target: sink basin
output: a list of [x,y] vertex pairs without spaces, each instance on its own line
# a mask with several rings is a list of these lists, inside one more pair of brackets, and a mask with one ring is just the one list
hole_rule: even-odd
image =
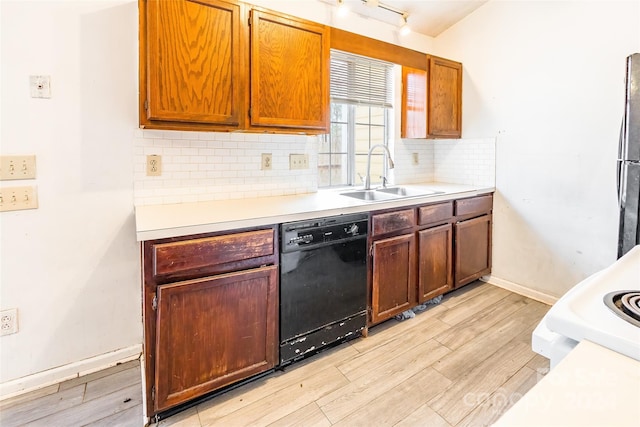
[[357,190],[341,193],[340,194],[344,196],[350,197],[365,201],[380,201],[396,199],[398,198],[398,195],[391,194],[378,191],[374,190]]
[[439,194],[443,194],[445,192],[419,188],[393,187],[389,187],[387,188],[381,188],[374,190],[357,190],[340,193],[341,195],[350,197],[365,201],[382,201],[389,200],[412,197],[422,197]]
[[438,194],[442,194],[445,192],[426,189],[417,188],[395,187],[389,187],[387,188],[382,188],[375,190],[378,192],[403,197],[416,197],[433,195]]

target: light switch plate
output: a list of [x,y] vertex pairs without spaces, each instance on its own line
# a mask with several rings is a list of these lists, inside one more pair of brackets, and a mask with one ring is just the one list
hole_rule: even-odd
[[272,170],[272,154],[270,153],[262,153],[261,158],[261,170]]
[[307,169],[309,168],[308,161],[308,155],[306,154],[290,154],[290,170],[298,170]]
[[412,164],[414,165],[418,165],[419,163],[419,154],[417,152],[413,152],[412,155]]
[[25,156],[0,156],[0,180],[10,180],[31,179],[35,179],[36,175],[36,159],[35,155],[27,155]]
[[25,186],[27,187],[14,187],[0,188],[0,212],[22,210],[34,209],[38,208],[37,192],[35,187]]

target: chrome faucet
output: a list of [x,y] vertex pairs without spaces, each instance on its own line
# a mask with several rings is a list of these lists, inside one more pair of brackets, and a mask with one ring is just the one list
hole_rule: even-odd
[[371,182],[370,172],[371,162],[371,155],[374,149],[378,147],[382,147],[387,153],[388,165],[389,169],[394,169],[394,163],[391,157],[390,151],[386,145],[380,144],[376,144],[371,147],[368,154],[367,161],[367,173],[365,177],[365,183],[364,190],[370,190]]

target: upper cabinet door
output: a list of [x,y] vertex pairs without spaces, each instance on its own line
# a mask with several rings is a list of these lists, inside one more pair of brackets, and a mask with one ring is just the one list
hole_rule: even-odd
[[402,67],[402,91],[401,114],[401,138],[423,139],[427,137],[426,119],[427,115],[427,72],[423,70],[407,67]]
[[461,138],[462,120],[461,121],[462,110],[462,64],[441,58],[430,56],[428,60],[428,74],[429,82],[427,102],[428,102],[427,131],[429,137],[456,138]]
[[[141,125],[149,125],[154,121],[222,125],[229,127],[239,127],[244,116],[246,76],[242,39],[241,5],[216,0],[141,0],[141,18],[146,16],[146,23],[141,19],[141,61],[146,61],[146,67],[141,62],[141,90],[146,96],[141,98]],[[146,5],[146,14],[142,13]]]
[[329,29],[325,26],[268,11],[253,9],[251,19],[251,97],[250,125],[258,127],[272,127],[328,130],[329,94]]

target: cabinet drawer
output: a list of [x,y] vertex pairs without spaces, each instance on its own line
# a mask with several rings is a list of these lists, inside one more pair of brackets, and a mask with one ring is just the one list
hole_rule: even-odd
[[492,211],[492,195],[487,195],[466,199],[456,200],[455,205],[455,216],[462,216],[486,213]]
[[170,275],[192,271],[207,267],[243,261],[274,255],[274,229],[266,229],[204,238],[187,240],[153,245],[153,276]]
[[415,211],[414,209],[406,209],[387,213],[372,215],[372,235],[374,236],[388,233],[401,230],[412,227],[416,224]]
[[419,208],[419,225],[431,224],[445,221],[449,219],[453,216],[453,202],[447,202],[443,203],[425,206]]

